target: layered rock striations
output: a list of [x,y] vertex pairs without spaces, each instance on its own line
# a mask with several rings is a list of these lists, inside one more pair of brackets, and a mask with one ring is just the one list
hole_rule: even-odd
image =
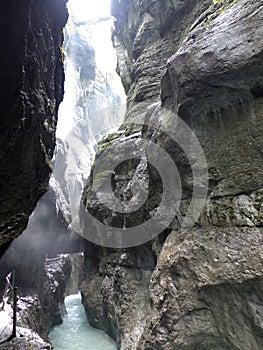
[[55,144],[55,131],[58,107],[63,95],[63,89],[64,77],[61,48],[62,42],[62,31],[67,19],[66,0],[22,1],[11,0],[1,2],[1,38],[0,42],[1,62],[1,92],[0,101],[2,118],[0,136],[0,144],[1,166],[0,174],[1,182],[0,245],[7,244],[22,232],[26,225],[27,221],[39,198],[43,195],[47,188],[51,169],[50,164]]
[[[174,219],[163,233],[153,240],[141,246],[116,250],[108,248],[88,249],[86,253],[85,282],[82,289],[87,314],[92,324],[106,331],[117,339],[120,349],[232,349],[261,349],[263,345],[262,310],[262,214],[262,127],[262,90],[262,62],[263,42],[260,33],[263,17],[263,6],[257,1],[240,0],[236,1],[124,1],[113,1],[112,10],[116,23],[113,39],[119,58],[118,69],[128,95],[128,109],[125,123],[119,132],[102,144],[97,155],[97,159],[103,156],[103,151],[113,145],[120,149],[131,142],[135,144],[143,137],[155,143],[169,153],[179,170],[183,190],[180,209]],[[83,196],[84,204],[96,218],[113,227],[132,227],[140,224],[151,215],[159,204],[162,193],[162,182],[156,171],[141,161],[132,160],[118,167],[112,177],[112,183],[115,195],[123,200],[130,198],[132,184],[136,181],[150,185],[150,198],[144,208],[132,215],[116,215],[103,206],[96,195],[91,175]],[[178,117],[189,125],[198,138],[206,158],[208,173],[208,194],[206,203],[198,219],[191,213],[197,224],[188,230],[179,230],[187,211],[195,183],[189,160],[181,148],[162,132],[155,131],[165,122],[170,130],[178,128]],[[145,125],[129,124],[137,114],[143,114]],[[117,159],[111,154],[112,159],[106,158],[107,162],[113,162]],[[102,182],[104,174],[97,174]],[[200,182],[200,189],[206,185]],[[138,105],[133,102],[145,102]]]

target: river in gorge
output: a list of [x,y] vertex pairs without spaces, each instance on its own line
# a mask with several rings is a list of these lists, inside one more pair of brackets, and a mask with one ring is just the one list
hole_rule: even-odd
[[84,308],[81,302],[81,297],[80,293],[75,295],[72,295],[65,298],[65,302],[67,313],[63,319],[63,323],[54,327],[49,334],[49,340],[54,348],[56,350],[116,350],[117,347],[114,341],[103,332],[90,326],[87,320]]

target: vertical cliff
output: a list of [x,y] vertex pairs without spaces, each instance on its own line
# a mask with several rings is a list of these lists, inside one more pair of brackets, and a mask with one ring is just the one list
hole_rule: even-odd
[[0,245],[7,244],[22,232],[26,225],[27,221],[39,198],[43,195],[47,188],[51,168],[50,164],[55,144],[55,132],[58,107],[63,95],[63,89],[64,77],[61,48],[62,42],[62,31],[67,19],[66,0],[30,0],[22,1],[13,0],[1,2],[0,67],[1,74],[0,91],[1,120],[0,137],[0,147],[1,167],[0,172],[1,190],[0,199],[1,203],[0,218]]
[[[262,266],[262,146],[262,106],[263,76],[262,65],[263,43],[260,33],[263,17],[263,6],[254,0],[224,1],[132,1],[112,1],[112,13],[117,18],[113,38],[119,59],[118,69],[128,96],[128,109],[125,122],[117,135],[106,140],[101,146],[83,196],[84,205],[93,216],[108,227],[104,232],[98,224],[94,225],[93,235],[89,233],[92,228],[83,218],[84,233],[95,242],[126,249],[92,248],[86,251],[85,281],[82,288],[85,307],[91,324],[105,330],[116,338],[120,349],[205,349],[258,350],[262,348]],[[141,139],[147,140],[165,150],[176,165],[180,176],[182,193],[179,208],[160,235],[156,239],[152,232],[141,230],[141,241],[148,243],[130,249],[126,242],[138,244],[137,236],[127,238],[124,233],[131,235],[157,212],[165,188],[162,177],[144,160],[117,161],[123,149],[142,144]],[[126,204],[134,195],[134,183],[140,184],[142,193],[149,184],[149,198],[140,209],[128,214],[112,209],[107,202],[109,191],[105,183],[107,167],[95,168],[101,158],[108,164],[119,164],[110,175],[114,195]],[[171,172],[171,178],[179,175],[168,166],[157,167],[158,172]],[[198,145],[184,123],[186,123],[198,138],[202,151],[198,153]],[[124,228],[121,239],[114,236]],[[142,116],[143,123],[138,123],[138,115]],[[111,147],[119,152],[107,152]],[[173,200],[166,209],[168,214]],[[161,215],[160,221],[166,222]]]

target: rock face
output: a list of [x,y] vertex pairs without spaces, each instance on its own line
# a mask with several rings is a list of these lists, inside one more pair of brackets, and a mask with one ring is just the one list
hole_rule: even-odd
[[[120,344],[122,340],[122,346],[129,348],[135,344],[139,338],[145,324],[144,320],[149,301],[149,297],[146,291],[155,263],[153,255],[149,247],[143,247],[132,250],[121,251],[103,250],[88,249],[86,253],[86,263],[84,266],[84,281],[81,287],[83,302],[90,324],[95,327],[102,329],[112,337]],[[123,340],[121,333],[125,335]]]
[[178,237],[178,232],[172,232],[169,236],[164,245],[154,272],[151,278],[149,289],[151,303],[141,338],[134,348],[139,349],[239,349],[261,349],[263,345],[262,338],[262,303],[261,299],[262,289],[262,238],[263,230],[258,228],[230,228],[208,227],[190,230],[184,237]]
[[64,297],[70,293],[73,294],[78,292],[79,288],[80,280],[82,276],[83,256],[81,253],[73,254],[64,254],[79,252],[84,249],[84,240],[68,231],[60,211],[56,209],[55,193],[50,190],[40,199],[34,212],[31,216],[26,230],[16,239],[12,243],[2,257],[0,261],[0,299],[4,293],[5,279],[9,272],[15,271],[15,283],[18,288],[18,294],[19,298],[18,305],[19,314],[18,319],[18,323],[21,327],[30,328],[47,340],[48,333],[53,326],[61,322],[65,312],[64,301]]
[[17,330],[17,334],[18,336],[10,341],[4,343],[0,345],[0,349],[3,350],[29,350],[33,349],[38,350],[44,350],[53,349],[53,347],[48,343],[44,341],[34,332],[30,331],[27,329],[19,327]]
[[163,1],[163,2],[151,0],[139,1],[112,1],[112,15],[117,19],[115,23],[115,30],[113,34],[113,40],[118,56],[118,70],[122,79],[123,84],[128,95],[128,101],[137,102],[158,100],[160,89],[160,81],[165,69],[167,59],[176,51],[182,39],[189,30],[189,27],[209,5],[211,1],[204,1],[200,2],[192,0],[182,1]]
[[[246,2],[240,1],[205,26],[197,27],[182,45],[176,54],[169,59],[168,64],[169,68],[163,79],[163,84],[162,96],[163,104],[167,109],[176,104],[179,116],[183,117],[195,132],[203,146],[208,164],[211,188],[211,192],[207,202],[206,209],[200,219],[201,224],[249,226],[262,226],[262,139],[260,135],[262,130],[262,68],[261,64],[263,44],[258,31],[255,27],[262,19],[262,8],[252,1],[248,7]],[[208,46],[208,37],[212,45]],[[251,21],[251,16],[255,22]]]
[[[35,253],[34,269],[29,270],[27,264],[33,264],[32,259],[27,255],[22,262],[20,257],[21,270],[10,264],[10,259],[5,259],[7,266],[16,268],[15,272],[17,277],[15,282],[18,289],[17,316],[17,325],[32,330],[40,335],[43,339],[48,340],[48,333],[53,326],[62,322],[62,318],[65,313],[64,299],[67,294],[66,291],[68,286],[68,282],[71,276],[72,268],[72,260],[70,255],[59,255],[55,258],[50,259],[46,259],[42,255],[37,258]],[[5,286],[5,280],[1,278],[1,286]],[[23,272],[21,273],[22,267],[25,267]],[[1,300],[3,293],[1,289]]]
[[[118,250],[102,248],[96,250],[92,247],[86,251],[85,280],[82,289],[85,308],[91,324],[104,330],[115,337],[121,350],[142,349],[175,349],[258,350],[262,348],[263,327],[261,294],[263,277],[262,248],[262,193],[263,185],[262,181],[263,81],[262,63],[263,43],[260,31],[263,18],[263,6],[254,0],[224,1],[123,1],[112,2],[112,12],[116,19],[114,41],[119,57],[118,69],[128,96],[128,109],[125,123],[119,133],[101,143],[97,156],[97,161],[109,146],[115,145],[120,148],[130,142],[138,143],[142,137],[162,147],[171,156],[179,171],[183,190],[179,212],[161,235],[142,246]],[[156,171],[142,162],[131,160],[117,168],[111,179],[115,195],[122,200],[132,197],[130,188],[135,181],[149,185],[150,198],[144,208],[132,215],[117,215],[106,208],[95,193],[92,173],[83,196],[84,204],[96,218],[113,227],[132,227],[140,224],[151,215],[159,204],[162,193],[162,183]],[[154,131],[165,121],[170,131],[178,128],[178,116],[188,125],[198,138],[206,158],[208,173],[208,196],[200,216],[196,217],[191,207],[191,214],[198,227],[180,231],[180,224],[188,209],[194,186],[194,180],[187,154],[163,132]],[[146,126],[126,123],[134,120],[138,113],[143,113]],[[112,154],[106,161],[114,163],[119,155]],[[105,174],[98,174],[101,184]],[[144,102],[139,105],[132,102]],[[152,127],[146,127],[150,121]]]
[[1,38],[0,42],[1,64],[0,102],[2,118],[0,136],[0,147],[1,165],[0,176],[1,180],[0,245],[7,244],[24,230],[29,216],[33,210],[39,198],[43,195],[47,188],[51,169],[50,164],[55,143],[55,131],[58,106],[63,96],[63,90],[64,76],[61,51],[62,37],[62,31],[67,19],[66,0],[24,1],[11,0],[1,2]]
[[70,277],[72,267],[70,255],[62,255],[55,258],[44,261],[43,267],[39,266],[38,288],[34,288],[31,293],[27,290],[20,289],[20,293],[26,293],[21,295],[18,302],[18,308],[19,312],[18,323],[19,326],[31,329],[40,335],[43,339],[48,340],[48,333],[53,326],[62,322],[62,318],[66,312],[64,304],[64,298],[66,294],[67,283]]
[[[125,108],[121,104],[124,93],[118,75],[114,72],[102,72],[97,65],[94,46],[94,32],[99,30],[94,23],[80,22],[72,8],[66,28],[64,47],[66,57],[65,64],[66,79],[65,84],[65,97],[60,109],[60,121],[58,125],[56,153],[53,167],[54,177],[51,183],[56,192],[58,205],[66,220],[71,226],[76,219],[83,188],[90,171],[94,158],[97,141],[104,135],[115,130],[120,126],[124,113],[120,110]],[[65,134],[64,130],[68,124],[72,125]],[[109,19],[105,21],[110,25],[113,20]],[[116,80],[119,82],[120,92]],[[102,27],[101,31],[108,30]]]
[[14,240],[7,251],[3,255],[0,261],[0,290],[3,290],[5,282],[5,276],[10,272],[16,270],[16,284],[23,289],[24,293],[35,293],[39,288],[39,282],[41,271],[45,274],[45,262],[46,258],[55,258],[58,254],[69,253],[74,253],[82,251],[84,246],[84,240],[82,240],[76,235],[68,231],[61,213],[56,210],[55,194],[50,190],[41,198],[29,220],[27,228],[18,238]]

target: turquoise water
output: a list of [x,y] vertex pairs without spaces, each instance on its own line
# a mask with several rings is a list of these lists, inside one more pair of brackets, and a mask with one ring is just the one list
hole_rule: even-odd
[[63,319],[63,324],[54,327],[49,334],[49,340],[54,348],[56,350],[116,350],[117,348],[114,341],[104,333],[91,327],[88,322],[86,316],[81,300],[80,294],[69,296],[65,298],[65,303],[67,310],[67,315]]

